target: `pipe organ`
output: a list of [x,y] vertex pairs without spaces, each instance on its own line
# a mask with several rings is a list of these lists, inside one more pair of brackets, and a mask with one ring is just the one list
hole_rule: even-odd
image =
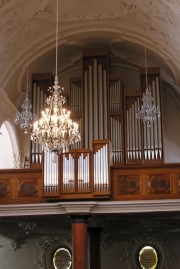
[[[83,52],[82,78],[70,78],[69,105],[72,114],[71,117],[79,124],[81,135],[81,141],[71,146],[71,150],[92,149],[92,140],[104,140],[109,139],[111,143],[112,155],[112,164],[116,166],[121,165],[159,163],[163,162],[162,122],[160,117],[152,123],[151,127],[147,127],[142,120],[137,119],[136,115],[142,103],[142,95],[145,90],[145,70],[140,70],[141,89],[125,89],[123,85],[123,79],[121,75],[117,74],[109,74],[109,62],[108,49],[84,49]],[[54,82],[51,74],[34,74],[32,80],[32,92],[33,112],[40,116],[40,111],[44,109],[46,105],[47,91],[48,87]],[[153,97],[155,106],[161,108],[160,87],[160,72],[159,68],[148,68],[148,85]],[[79,181],[78,186],[84,190],[90,187],[87,183],[89,179],[89,173],[85,175],[83,171],[89,169],[87,165],[88,154],[83,153],[79,158],[79,162],[78,166],[83,168],[79,170]],[[68,165],[72,166],[72,170],[78,170],[73,165],[73,155],[66,160],[66,154],[64,156],[66,164],[64,181],[66,186],[64,191],[68,188],[73,189],[73,183],[69,185],[70,180],[75,181],[69,173]],[[40,146],[36,143],[32,142],[31,147],[31,165],[41,163],[42,157],[42,151]],[[98,157],[93,166],[98,166]],[[51,157],[46,154],[47,159],[47,163]],[[83,181],[80,180],[83,173]],[[55,168],[55,174],[58,169]]]

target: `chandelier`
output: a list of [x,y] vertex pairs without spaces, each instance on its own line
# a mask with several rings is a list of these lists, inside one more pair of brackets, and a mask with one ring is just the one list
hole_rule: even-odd
[[146,53],[146,47],[145,49],[145,55],[146,79],[146,89],[144,94],[143,92],[143,95],[141,109],[138,108],[138,111],[136,115],[137,118],[143,120],[144,123],[146,123],[147,127],[150,127],[153,121],[154,122],[159,116],[160,118],[160,113],[158,105],[157,108],[154,103],[154,100],[151,93],[151,89],[150,91],[148,87],[147,70],[147,66]]
[[80,141],[81,137],[80,138],[79,128],[77,123],[72,121],[70,117],[70,112],[66,110],[63,106],[66,101],[65,96],[62,94],[63,88],[58,85],[57,67],[58,51],[58,0],[57,0],[56,29],[56,71],[54,85],[52,89],[50,87],[51,94],[46,101],[48,108],[41,112],[41,118],[35,122],[34,122],[31,135],[31,139],[36,142],[42,145],[42,149],[44,150],[46,149],[55,152],[67,151],[70,145],[76,142]]
[[21,114],[19,111],[15,116],[14,121],[15,124],[20,126],[21,129],[23,129],[25,134],[27,134],[32,127],[32,122],[36,119],[36,115],[32,113],[32,107],[31,102],[28,98],[28,67],[27,70],[27,83],[26,96],[24,101],[22,105],[22,110]]

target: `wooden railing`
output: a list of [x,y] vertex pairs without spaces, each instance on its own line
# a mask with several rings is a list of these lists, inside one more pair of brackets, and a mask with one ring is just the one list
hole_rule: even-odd
[[19,203],[34,203],[43,202],[42,187],[42,169],[1,169],[0,172],[0,204]]
[[180,164],[162,164],[164,165],[142,166],[131,166],[119,168],[112,168],[111,172],[111,176],[113,184],[112,196],[113,200],[128,200],[159,199],[173,199],[180,198]]
[[58,162],[52,162],[52,157],[50,153],[44,156],[44,165],[42,168],[14,169],[0,169],[0,204],[23,203],[42,203],[48,200],[88,200],[105,199],[111,201],[159,199],[180,199],[180,164],[163,164],[143,166],[141,165],[111,166],[110,157],[109,140],[98,140],[93,142],[92,149],[72,150],[68,153],[60,153]]

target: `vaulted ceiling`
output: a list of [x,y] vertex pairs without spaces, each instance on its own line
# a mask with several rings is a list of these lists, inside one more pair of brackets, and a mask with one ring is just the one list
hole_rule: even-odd
[[[176,90],[180,93],[178,85],[180,84],[180,27],[180,0],[149,0],[145,1],[139,0],[68,0],[59,0],[59,59],[58,70],[61,75],[79,68],[82,55],[82,48],[87,47],[98,47],[107,46],[110,52],[111,62],[116,65],[124,65],[133,68],[144,67],[144,49],[146,46],[147,52],[148,66],[160,66],[162,71],[162,79],[176,85]],[[18,97],[22,92],[26,69],[29,65],[31,72],[55,72],[55,42],[56,0],[0,0],[0,93],[3,94],[7,93],[12,102],[17,104]]]

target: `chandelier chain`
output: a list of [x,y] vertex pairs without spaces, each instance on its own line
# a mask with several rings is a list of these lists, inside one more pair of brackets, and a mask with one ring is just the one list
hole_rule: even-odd
[[[32,114],[32,106],[31,102],[28,97],[28,89],[29,71],[29,64],[27,64],[26,75],[26,94],[24,102],[23,100],[22,108],[22,112],[20,113],[21,112],[16,113],[14,120],[14,122],[17,126],[18,124],[22,130],[24,130],[25,135],[26,134],[31,130],[32,126],[32,122],[36,120],[36,116],[33,112]],[[28,31],[28,40],[27,38],[28,46],[28,50],[27,48],[28,54],[30,51],[29,47],[30,45],[30,22],[29,20]],[[29,57],[30,56],[26,57],[29,58]]]
[[60,86],[58,84],[57,65],[58,67],[58,0],[57,0],[56,25],[56,62],[55,79],[54,84],[52,88],[50,88],[51,95],[47,97],[46,103],[48,107],[43,111],[41,113],[41,118],[33,124],[33,127],[31,135],[32,140],[41,144],[43,150],[49,150],[55,152],[68,151],[70,145],[80,141],[81,138],[79,130],[78,124],[70,118],[70,111],[68,111],[62,106],[65,104],[66,100],[65,96],[62,93],[64,89]]

